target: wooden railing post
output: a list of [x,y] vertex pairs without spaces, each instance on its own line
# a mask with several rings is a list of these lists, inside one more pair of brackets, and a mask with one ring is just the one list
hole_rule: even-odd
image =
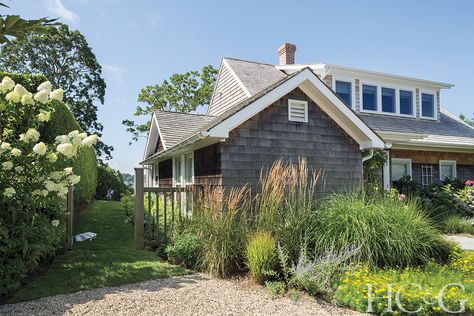
[[144,168],[135,168],[135,194],[134,215],[135,213],[134,220],[134,236],[135,244],[137,249],[144,249]]
[[74,205],[74,187],[69,185],[66,200],[67,213],[66,218],[66,224],[65,245],[65,249],[68,250],[72,249],[73,241],[73,227]]

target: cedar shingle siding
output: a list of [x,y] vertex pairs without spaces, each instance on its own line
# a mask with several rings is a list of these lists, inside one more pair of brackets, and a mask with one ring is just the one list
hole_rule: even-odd
[[[324,171],[324,179],[320,181],[319,191],[323,194],[351,189],[360,185],[362,177],[362,165],[359,145],[298,88],[273,104],[231,132],[228,139],[221,144],[221,154],[222,186],[228,186],[257,185],[262,167],[266,168],[279,159],[297,162],[299,157],[306,157],[309,169]],[[295,99],[308,101],[308,123],[297,123],[288,121],[288,99]]]
[[172,163],[172,159],[168,159],[159,163],[159,186],[162,187],[171,187],[172,185],[172,169],[173,165]]
[[221,166],[221,156],[220,152],[221,148],[219,143],[203,148],[194,151],[194,184],[199,185],[222,185]]

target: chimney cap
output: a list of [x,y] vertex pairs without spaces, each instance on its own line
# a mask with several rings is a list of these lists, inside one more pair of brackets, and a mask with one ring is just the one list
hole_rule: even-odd
[[281,65],[285,65],[294,64],[295,62],[295,56],[296,46],[290,43],[286,43],[284,44],[278,48],[279,60],[279,64]]

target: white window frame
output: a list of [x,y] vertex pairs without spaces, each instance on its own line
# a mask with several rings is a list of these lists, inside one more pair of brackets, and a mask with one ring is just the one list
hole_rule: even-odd
[[413,180],[412,169],[412,160],[409,158],[392,158],[391,161],[390,175],[391,181],[398,181],[398,179],[396,180],[392,179],[392,167],[395,161],[396,162],[400,164],[403,163],[408,165],[407,172],[408,170],[409,175],[411,180]]
[[333,76],[333,79],[332,84],[333,90],[336,94],[337,96],[336,87],[336,81],[344,82],[352,84],[351,85],[351,102],[352,104],[350,106],[351,109],[355,109],[356,102],[355,89],[355,78],[346,77],[340,76]]
[[[399,87],[398,89],[397,87],[397,101],[396,99],[397,105],[397,110],[398,116],[405,117],[415,118],[416,116],[416,89],[412,88]],[[404,114],[400,112],[400,90],[411,92],[412,96],[412,114]]]
[[[298,100],[293,99],[289,99],[288,102],[288,121],[294,122],[307,123],[308,121],[308,101]],[[291,113],[291,107],[293,104],[302,105],[304,106],[304,112],[305,116],[304,120],[300,120],[298,119],[292,118]]]
[[[359,79],[359,96],[360,112],[381,114],[389,116],[405,117],[412,118],[416,118],[416,89],[407,87],[402,85],[393,84],[389,82],[387,83],[381,83],[368,80]],[[377,87],[377,110],[365,110],[363,107],[363,85],[369,85]],[[382,112],[382,88],[387,88],[395,90],[395,112]],[[412,110],[413,114],[409,115],[400,113],[400,90],[408,91],[412,92]],[[421,93],[420,96],[421,99]]]
[[456,179],[457,177],[457,167],[456,160],[439,160],[439,175],[440,181],[443,181],[445,178],[442,177],[441,172],[441,167],[444,165],[450,165],[452,168],[453,166],[453,178],[451,179]]
[[[420,118],[430,120],[437,120],[438,118],[438,110],[437,106],[438,102],[437,97],[437,91],[433,90],[427,90],[419,89],[419,110]],[[422,94],[428,94],[433,95],[433,111],[434,116],[432,117],[427,116],[423,116],[422,109]]]
[[[181,188],[187,185],[193,185],[194,183],[194,153],[192,152],[187,152],[173,158],[172,161],[172,183],[173,187],[177,187],[179,183]],[[192,160],[192,169],[191,182],[186,182],[185,167],[186,162],[185,160],[187,156],[188,158],[191,154]],[[177,158],[181,160],[181,164],[180,168],[181,178],[179,179],[176,178],[177,174],[176,173],[176,162]]]
[[[423,187],[429,186],[429,185],[433,184],[433,166],[428,164],[424,164],[422,165],[421,166],[421,182]],[[424,174],[424,170],[430,170],[431,174]],[[426,181],[426,182],[430,182],[425,184],[425,179],[428,180],[428,177],[430,181]]]
[[[381,113],[381,90],[379,84],[376,83],[371,81],[364,81],[360,80],[359,82],[360,86],[359,90],[360,102],[360,110],[361,112],[370,113]],[[375,86],[377,95],[376,102],[376,110],[368,110],[364,109],[363,98],[363,86],[366,85]]]

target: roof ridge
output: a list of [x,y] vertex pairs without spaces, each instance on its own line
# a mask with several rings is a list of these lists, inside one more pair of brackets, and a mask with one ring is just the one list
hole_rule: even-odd
[[212,115],[211,115],[199,113],[188,113],[175,111],[167,110],[154,110],[154,112],[170,113],[175,114],[192,115],[197,116],[214,117],[216,116]]
[[245,62],[249,63],[258,64],[264,65],[271,66],[275,67],[276,70],[280,70],[278,69],[277,69],[275,64],[264,63],[255,61],[247,60],[242,59],[233,57],[228,57],[224,56],[223,59],[229,59],[237,61]]

